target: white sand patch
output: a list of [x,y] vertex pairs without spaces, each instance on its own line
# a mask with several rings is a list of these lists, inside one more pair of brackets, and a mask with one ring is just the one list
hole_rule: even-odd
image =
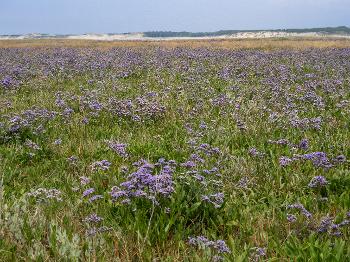
[[295,38],[299,37],[320,38],[350,38],[350,35],[330,34],[324,34],[315,32],[303,33],[276,32],[270,31],[260,31],[258,32],[241,32],[229,35],[216,36],[196,37],[145,37],[143,33],[115,34],[93,34],[71,35],[64,36],[60,35],[48,35],[32,34],[13,36],[0,36],[0,40],[11,40],[34,39],[67,39],[86,40],[109,41],[160,41],[183,40],[199,40],[222,39],[254,39],[277,38]]

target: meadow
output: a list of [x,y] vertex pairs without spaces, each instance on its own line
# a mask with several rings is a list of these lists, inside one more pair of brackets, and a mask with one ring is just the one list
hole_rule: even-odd
[[0,41],[0,261],[350,261],[350,174],[349,170],[350,144],[350,41],[337,39],[323,40],[269,40],[134,42],[52,41]]

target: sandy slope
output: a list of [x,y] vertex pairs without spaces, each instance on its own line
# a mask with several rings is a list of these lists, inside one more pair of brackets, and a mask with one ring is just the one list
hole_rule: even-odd
[[258,32],[243,32],[230,35],[226,35],[210,37],[161,37],[157,38],[149,37],[145,37],[143,33],[119,34],[93,34],[73,35],[63,36],[47,35],[43,36],[39,34],[32,34],[16,36],[0,36],[0,40],[6,40],[37,39],[65,39],[88,40],[111,41],[135,41],[150,40],[154,41],[175,40],[215,39],[247,39],[270,38],[297,37],[321,37],[350,38],[350,35],[336,35],[322,34],[314,32],[308,33],[293,33],[281,32],[263,31]]

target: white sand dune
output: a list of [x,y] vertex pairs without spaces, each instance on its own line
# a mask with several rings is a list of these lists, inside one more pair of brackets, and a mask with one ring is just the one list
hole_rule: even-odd
[[275,32],[271,31],[261,31],[257,32],[241,32],[233,34],[227,35],[218,36],[196,37],[156,37],[158,38],[151,37],[147,37],[142,33],[116,34],[93,34],[71,35],[64,36],[56,35],[50,35],[32,34],[13,36],[0,36],[0,40],[9,40],[38,39],[69,39],[86,40],[109,41],[163,41],[178,40],[215,39],[253,39],[266,38],[305,37],[312,37],[325,38],[329,37],[338,38],[350,38],[350,35],[330,34],[324,34],[315,32],[303,33]]

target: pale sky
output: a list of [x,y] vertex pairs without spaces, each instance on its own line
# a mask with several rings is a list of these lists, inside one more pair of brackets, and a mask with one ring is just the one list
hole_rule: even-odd
[[106,33],[141,32],[148,31],[179,31],[204,32],[231,29],[267,29],[290,28],[301,28],[350,25],[350,0],[219,0],[0,0],[0,34],[48,33],[57,34]]

